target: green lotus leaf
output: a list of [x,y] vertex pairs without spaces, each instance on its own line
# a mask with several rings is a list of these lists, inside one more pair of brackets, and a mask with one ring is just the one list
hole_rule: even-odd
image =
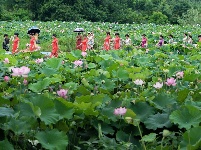
[[145,128],[156,130],[158,128],[168,127],[167,128],[171,127],[171,124],[169,119],[169,115],[165,113],[159,114],[161,113],[158,113],[154,115],[150,115],[144,122],[145,126],[147,127]]
[[153,101],[153,103],[155,106],[157,108],[165,111],[166,110],[163,110],[167,108],[168,110],[172,108],[173,104],[177,103],[176,100],[177,99],[173,99],[175,98],[168,96],[170,95],[165,94],[161,93],[163,94],[158,94],[153,100],[152,102],[151,100],[151,104]]
[[170,118],[170,119],[174,124],[178,124],[180,129],[181,128],[190,129],[191,127],[192,126],[197,127],[201,121],[201,116],[200,114],[201,112],[197,107],[188,105],[186,106],[184,106],[180,108],[181,109],[175,111],[171,113]]
[[92,63],[90,63],[87,65],[89,69],[96,68],[96,64]]
[[116,74],[117,78],[119,78],[121,80],[127,80],[129,78],[129,74],[128,74],[127,70],[126,70],[122,68],[121,68],[117,70]]
[[131,109],[135,112],[136,116],[136,118],[140,119],[140,121],[144,122],[149,116],[154,114],[154,108],[148,105],[148,103],[144,102],[137,102],[136,104],[131,106]]
[[54,101],[55,104],[55,108],[58,114],[59,114],[59,118],[61,119],[65,118],[66,119],[71,119],[73,117],[73,113],[75,112],[73,108],[67,107],[66,105],[59,101]]
[[158,134],[154,133],[150,133],[150,134],[143,136],[141,140],[145,142],[152,142],[156,140],[156,135]]
[[116,134],[116,140],[120,142],[124,142],[122,141],[127,142],[129,141],[129,139],[130,135],[125,133],[126,132],[124,132],[120,130],[120,132],[119,130]]
[[183,139],[180,144],[180,149],[183,150],[198,150],[201,146],[201,127],[199,126],[200,127],[195,127],[190,129],[183,134]]
[[52,59],[48,59],[46,62],[46,66],[50,68],[57,69],[61,66],[62,62],[62,59],[60,58],[50,58]]
[[14,148],[12,144],[7,140],[2,140],[4,141],[0,141],[0,150],[14,150]]
[[49,78],[47,78],[41,81],[39,81],[35,83],[29,84],[29,89],[32,90],[32,91],[37,93],[40,92],[46,88],[47,88],[47,85],[48,87],[51,81]]
[[14,112],[14,110],[12,108],[0,107],[0,117],[4,117],[5,116],[10,117],[8,116],[13,116]]
[[187,97],[189,93],[189,89],[184,89],[178,92],[178,101],[180,102],[184,102]]
[[57,69],[56,71],[54,68],[45,67],[41,69],[41,73],[47,75],[45,76],[50,76],[57,73]]
[[68,144],[68,139],[67,135],[63,132],[60,132],[56,129],[54,129],[50,131],[42,131],[37,133],[35,137],[36,137],[36,138],[39,142],[40,143],[41,143],[43,148],[51,150],[66,150],[66,148]]
[[51,124],[56,123],[59,119],[60,114],[58,114],[55,108],[55,106],[52,100],[48,98],[43,95],[38,95],[34,97],[32,97],[30,101],[32,102],[34,106],[38,106],[39,107],[41,111],[41,115],[39,116],[42,121],[47,125]]

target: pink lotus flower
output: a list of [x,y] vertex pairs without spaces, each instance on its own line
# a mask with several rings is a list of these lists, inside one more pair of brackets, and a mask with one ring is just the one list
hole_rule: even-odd
[[126,115],[124,114],[128,111],[127,110],[124,106],[123,108],[121,107],[120,108],[116,108],[114,111],[114,114],[117,115]]
[[68,92],[68,90],[63,89],[59,89],[61,90],[57,91],[57,93],[60,97],[67,98],[67,96],[66,96]]
[[178,79],[183,78],[184,74],[184,72],[182,71],[178,72],[177,71],[176,75]]
[[78,67],[79,65],[81,67],[83,63],[81,60],[78,60],[74,61],[74,66],[75,64],[74,68]]
[[138,79],[133,82],[137,85],[138,85],[142,86],[144,83],[144,81],[140,79]]
[[5,76],[4,79],[5,82],[7,82],[11,79],[7,76]]
[[23,81],[24,86],[25,85],[29,84],[28,83],[28,82],[25,78]]
[[62,64],[65,64],[65,61],[63,59]]
[[36,64],[37,62],[38,64],[43,62],[43,58],[39,59],[39,58],[35,60]]
[[159,89],[163,87],[163,83],[157,82],[152,86],[155,87],[157,89]]
[[170,85],[175,86],[176,86],[176,79],[172,78],[168,78],[166,82],[164,83],[168,86],[172,86]]
[[27,77],[29,72],[30,72],[30,68],[26,67],[27,66],[23,66],[19,68],[12,68],[13,74],[12,72],[12,76],[18,76]]
[[3,62],[5,63],[3,64],[8,64],[9,63],[9,59],[7,58],[5,58]]
[[87,55],[87,52],[83,52],[80,54],[84,57],[88,56]]

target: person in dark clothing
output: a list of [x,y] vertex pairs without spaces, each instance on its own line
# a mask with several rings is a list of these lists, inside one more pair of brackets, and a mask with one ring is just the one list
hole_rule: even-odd
[[3,48],[4,49],[7,51],[9,51],[9,41],[8,34],[4,34]]

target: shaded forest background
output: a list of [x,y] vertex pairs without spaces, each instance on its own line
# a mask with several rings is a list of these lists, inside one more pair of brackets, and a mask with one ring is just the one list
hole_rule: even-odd
[[201,0],[137,0],[1,0],[2,2],[0,6],[0,21],[19,20],[31,20],[50,21],[54,20],[63,21],[81,21],[85,20],[95,22],[105,22],[134,23],[149,23],[164,24],[168,23],[175,24],[201,24]]

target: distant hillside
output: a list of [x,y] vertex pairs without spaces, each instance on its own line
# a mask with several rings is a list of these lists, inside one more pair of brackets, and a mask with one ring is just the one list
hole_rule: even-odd
[[96,22],[108,22],[131,23],[135,22],[138,23],[150,23],[163,24],[167,23],[176,24],[180,23],[181,24],[193,24],[200,23],[201,13],[201,4],[200,0],[142,0],[1,0],[3,1],[0,7],[0,20],[34,20],[49,21],[53,20],[70,21],[77,21],[86,20]]

